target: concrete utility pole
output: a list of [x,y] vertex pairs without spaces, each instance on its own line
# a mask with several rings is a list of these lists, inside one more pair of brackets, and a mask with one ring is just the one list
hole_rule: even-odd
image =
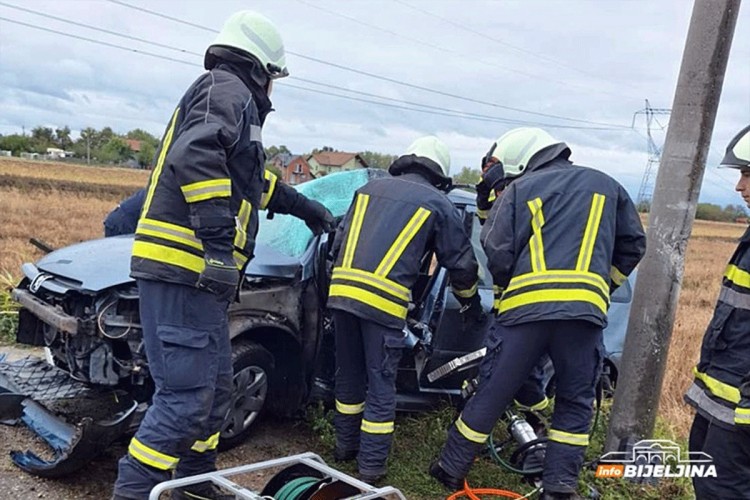
[[[695,0],[660,167],[658,171],[648,226],[648,249],[639,269],[628,329],[606,445],[606,451],[617,450],[636,440],[650,437],[653,431],[684,267],[684,256],[693,221],[731,44],[741,0]],[[690,364],[696,360],[683,360]]]

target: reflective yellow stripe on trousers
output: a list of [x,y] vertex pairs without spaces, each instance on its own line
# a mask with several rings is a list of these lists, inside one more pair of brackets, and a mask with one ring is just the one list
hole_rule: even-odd
[[475,443],[485,443],[490,434],[481,433],[474,430],[464,423],[461,417],[456,420],[455,424],[457,431],[466,438],[466,439]]
[[363,419],[361,425],[361,431],[371,434],[388,434],[394,432],[394,421],[384,422],[373,422]]
[[364,412],[365,406],[364,402],[356,404],[347,404],[343,403],[338,400],[335,400],[335,406],[337,411],[342,414],[347,415],[356,415],[360,414]]
[[550,429],[548,433],[548,438],[549,440],[576,446],[588,446],[589,442],[589,434],[576,434],[554,429]]
[[204,441],[196,440],[191,449],[192,450],[197,452],[202,453],[207,451],[216,449],[218,445],[220,434],[220,432],[217,432]]
[[139,441],[134,436],[131,440],[128,450],[131,456],[140,462],[160,470],[170,470],[176,468],[180,458],[167,455],[147,446]]

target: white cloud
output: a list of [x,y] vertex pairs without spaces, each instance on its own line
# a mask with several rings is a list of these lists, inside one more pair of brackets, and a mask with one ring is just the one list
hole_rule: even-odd
[[[251,5],[275,21],[282,32],[289,51],[402,81],[503,106],[592,121],[628,125],[646,97],[657,107],[671,106],[692,5],[682,0],[613,2],[567,1],[473,1],[407,2],[428,15],[392,1],[323,1],[315,4],[354,19],[345,19],[296,1],[263,0]],[[201,55],[215,34],[108,2],[38,0],[32,3],[9,0],[25,8],[176,47],[180,52],[82,28],[0,6],[2,17],[194,63],[194,67],[0,21],[0,133],[11,133],[40,124],[74,128],[111,126],[120,133],[139,126],[159,136],[182,92],[200,72]],[[451,146],[454,172],[464,165],[475,167],[493,140],[513,125],[426,114],[291,89],[285,83],[336,93],[345,92],[289,79],[280,82],[273,95],[277,112],[269,117],[264,136],[267,144],[285,144],[297,153],[325,145],[352,150],[372,150],[398,154],[418,135],[438,134]],[[383,96],[506,119],[588,126],[425,92],[288,55],[291,75]],[[646,164],[645,139],[630,131],[549,129],[571,144],[577,161],[608,171],[635,192]],[[750,120],[750,10],[741,10],[723,90],[709,164],[715,164],[729,139]],[[132,1],[138,5],[216,30],[231,13],[249,6],[244,0],[182,2],[177,10],[171,0]],[[730,195],[717,175],[707,171],[704,198],[723,199]]]

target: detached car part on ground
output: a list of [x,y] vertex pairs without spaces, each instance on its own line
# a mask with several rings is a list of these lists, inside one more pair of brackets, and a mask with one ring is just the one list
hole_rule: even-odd
[[[52,252],[34,264],[23,264],[24,278],[11,295],[21,304],[17,342],[46,348],[47,361],[31,358],[10,363],[0,361],[0,419],[7,423],[21,421],[46,440],[55,454],[49,461],[30,453],[14,452],[13,461],[27,472],[48,477],[65,475],[80,467],[122,435],[135,430],[147,407],[154,389],[145,355],[138,310],[138,289],[128,274],[133,237],[120,236],[81,243]],[[234,382],[232,403],[221,432],[220,448],[227,449],[244,442],[262,411],[291,416],[311,400],[333,400],[334,351],[332,323],[324,306],[330,271],[329,235],[314,238],[302,221],[283,214],[262,221],[255,256],[247,270],[238,301],[229,308],[233,355]],[[433,255],[427,255],[413,293],[407,324],[409,342],[397,375],[398,401],[400,410],[419,411],[433,407],[442,398],[459,402],[462,382],[476,374],[472,364],[441,371],[441,377],[427,376],[453,360],[482,349],[483,331],[465,331],[445,270],[434,265]],[[298,186],[300,192],[325,204],[337,218],[345,214],[356,190],[374,177],[389,175],[380,169],[364,169],[334,174]],[[606,336],[608,377],[614,381],[624,339],[631,296],[630,282],[614,294]],[[449,196],[462,213],[480,265],[480,295],[487,311],[492,305],[492,285],[479,239],[479,227],[473,193],[454,189]]]

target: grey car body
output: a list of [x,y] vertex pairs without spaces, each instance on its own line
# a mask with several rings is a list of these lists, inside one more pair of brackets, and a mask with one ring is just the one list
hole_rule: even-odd
[[[222,431],[222,447],[234,446],[246,438],[261,411],[291,415],[313,399],[332,399],[334,364],[333,328],[325,303],[331,263],[328,249],[333,235],[313,236],[301,220],[275,214],[274,218],[262,220],[255,255],[246,271],[237,302],[229,309],[235,377],[233,406]],[[23,264],[24,279],[12,293],[21,304],[18,342],[47,347],[49,360],[60,371],[84,386],[110,391],[133,401],[143,412],[154,388],[149,376],[138,315],[138,290],[129,272],[132,235],[88,241],[54,251],[34,264]],[[456,371],[431,382],[427,375],[455,358],[480,350],[485,337],[482,329],[468,330],[464,325],[445,270],[434,264],[430,253],[423,260],[422,271],[415,286],[406,329],[409,343],[397,376],[399,409],[416,410],[428,408],[441,398],[458,399],[463,381],[475,374],[475,367]],[[338,217],[344,216],[356,189],[373,178],[387,174],[381,170],[366,169],[330,175],[298,187],[306,195],[322,202]],[[479,227],[473,193],[455,189],[448,196],[462,213],[480,265],[480,296],[487,311],[492,305],[492,285],[479,240]],[[629,282],[613,298],[605,340],[611,377],[616,375],[631,299]],[[16,460],[23,467],[37,474],[35,469]],[[139,421],[136,414],[130,423],[131,428]],[[26,395],[40,400],[38,392]]]

